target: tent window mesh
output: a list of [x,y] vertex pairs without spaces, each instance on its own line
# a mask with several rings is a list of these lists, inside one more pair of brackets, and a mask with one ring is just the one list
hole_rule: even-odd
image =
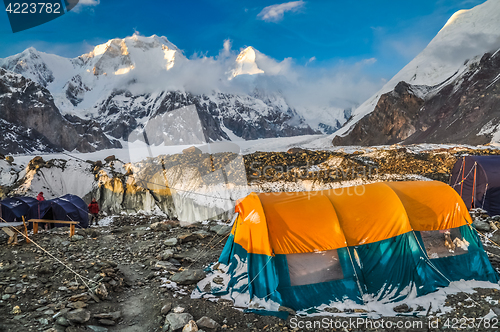
[[342,279],[344,278],[338,255],[337,250],[328,250],[319,252],[291,254],[286,255],[290,278],[291,285],[294,286],[318,283]]
[[453,229],[430,231],[420,231],[422,238],[428,256],[431,259],[460,255],[467,253],[469,243],[463,238],[459,229],[457,228],[451,228]]

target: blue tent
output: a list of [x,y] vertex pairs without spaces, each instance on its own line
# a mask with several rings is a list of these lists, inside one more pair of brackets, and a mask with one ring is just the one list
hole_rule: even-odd
[[[88,228],[88,208],[85,202],[79,197],[75,195],[68,194],[57,198],[43,201],[31,207],[28,212],[28,219],[43,219],[54,220],[75,221],[79,222],[79,226],[83,228]],[[68,225],[60,224],[56,224],[56,227],[63,227]]]
[[37,205],[38,201],[31,197],[17,197],[13,198],[8,198],[0,201],[1,208],[0,213],[0,217],[6,221],[11,222],[22,221],[22,216],[26,216],[29,209],[33,206]]

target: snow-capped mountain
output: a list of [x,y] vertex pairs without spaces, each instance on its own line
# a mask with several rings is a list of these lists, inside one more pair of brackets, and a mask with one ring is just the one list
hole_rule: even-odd
[[53,98],[49,91],[41,85],[21,75],[0,68],[0,128],[1,132],[0,149],[3,153],[45,152],[64,149],[70,151],[76,150],[83,151],[91,151],[119,146],[119,142],[108,138],[94,121],[63,117],[55,105]]
[[[275,61],[251,47],[246,48],[237,57],[217,58],[203,57],[191,59],[186,58],[179,49],[165,38],[156,36],[145,37],[136,35],[122,39],[114,39],[95,47],[91,52],[72,59],[45,53],[30,48],[18,54],[0,60],[0,67],[29,79],[47,89],[53,97],[54,105],[66,119],[78,122],[95,121],[111,141],[116,140],[126,141],[130,133],[137,128],[142,128],[152,118],[187,105],[195,105],[206,136],[210,141],[241,139],[250,139],[291,136],[332,132],[340,127],[346,120],[345,111],[333,108],[293,107],[278,87],[288,84],[283,74],[289,66],[289,60]],[[323,118],[318,115],[311,121],[312,114],[324,114]]]
[[[490,127],[496,128],[499,121],[494,113],[498,110],[498,75],[500,71],[497,61],[500,44],[500,0],[489,0],[469,10],[461,10],[454,14],[427,47],[397,74],[378,92],[367,100],[354,111],[350,120],[339,130],[332,135],[335,144],[383,144],[401,142],[430,142],[481,143],[492,141],[494,132]],[[463,107],[477,96],[477,104],[473,106],[475,117]],[[491,120],[489,130],[481,130]]]

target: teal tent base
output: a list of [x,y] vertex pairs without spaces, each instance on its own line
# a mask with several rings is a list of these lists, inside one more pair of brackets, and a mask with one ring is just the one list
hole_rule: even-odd
[[[220,289],[212,289],[213,295],[225,295],[230,292],[249,293],[250,298],[256,297],[266,300],[271,300],[283,306],[296,310],[306,310],[323,305],[350,300],[357,304],[363,304],[363,299],[371,301],[395,302],[403,300],[409,296],[419,296],[434,292],[439,288],[448,286],[451,281],[464,280],[480,280],[495,283],[499,281],[498,275],[492,267],[476,232],[471,226],[466,225],[459,228],[464,239],[469,243],[468,252],[461,255],[430,259],[427,256],[420,232],[410,232],[378,242],[357,246],[337,249],[339,259],[344,277],[343,279],[307,285],[291,286],[286,255],[269,256],[249,253],[240,245],[235,243],[233,235],[229,237],[218,261],[229,266],[227,274],[231,276],[228,285]],[[245,311],[265,315],[272,315],[285,319],[287,312],[249,309]]]
[[356,262],[355,266],[363,286],[363,292],[375,300],[396,302],[404,299],[413,292],[418,296],[436,291],[438,287],[444,287],[449,284],[443,276],[429,265],[412,231],[392,238],[377,242],[349,248]]
[[[491,265],[477,233],[474,228],[468,225],[459,227],[461,235],[469,244],[467,253],[459,255],[430,259],[430,261],[449,281],[469,280],[488,281],[494,283],[498,283],[499,277]],[[423,249],[425,247],[419,232],[416,232],[418,239]]]

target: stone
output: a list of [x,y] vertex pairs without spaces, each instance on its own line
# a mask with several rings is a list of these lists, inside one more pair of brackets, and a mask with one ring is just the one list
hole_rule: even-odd
[[295,310],[292,309],[288,307],[284,306],[280,306],[278,309],[278,311],[287,312],[291,314],[292,315],[296,315],[296,314]]
[[183,327],[182,332],[196,332],[198,331],[198,327],[195,321],[193,320],[191,320]]
[[309,151],[302,148],[294,147],[295,148],[291,148],[287,150],[288,155],[289,154],[291,154],[304,153]]
[[217,277],[219,276],[215,277],[211,280],[216,284],[222,285],[224,280],[222,277]]
[[4,301],[10,299],[11,295],[7,294],[6,294],[2,296],[2,300]]
[[182,153],[185,154],[192,154],[190,153],[197,154],[202,154],[202,151],[196,147],[194,146],[192,146],[182,150]]
[[68,299],[68,300],[73,302],[80,301],[86,302],[90,300],[92,298],[86,293],[82,293],[80,294],[74,295],[69,298]]
[[178,236],[178,239],[180,243],[185,243],[193,241],[199,238],[194,234],[192,233],[185,233],[187,234],[182,234]]
[[91,330],[91,331],[98,332],[108,332],[108,328],[103,327],[99,326],[88,325],[87,328]]
[[109,294],[106,287],[103,283],[100,283],[95,292],[98,297],[103,300],[107,298]]
[[171,258],[173,255],[174,254],[172,250],[168,249],[166,250],[164,250],[161,254],[161,259],[165,261]]
[[173,246],[177,245],[178,241],[177,238],[170,238],[166,240],[165,239],[164,244],[167,246]]
[[406,304],[402,304],[393,308],[394,311],[400,313],[407,313],[412,311],[412,309]]
[[197,236],[199,239],[203,239],[211,236],[212,235],[208,232],[204,230],[199,230],[193,233],[193,234]]
[[169,231],[172,226],[169,224],[165,222],[157,222],[150,225],[151,230],[155,231],[156,232],[165,231]]
[[205,278],[206,275],[204,271],[200,269],[187,269],[180,272],[175,273],[170,279],[171,281],[175,282],[180,285],[185,285],[194,284],[201,280],[201,279]]
[[19,306],[14,306],[12,310],[12,314],[17,315],[21,314],[21,310]]
[[48,322],[47,318],[40,318],[39,317],[38,322],[43,325],[48,325],[49,322]]
[[189,321],[193,319],[192,315],[188,313],[170,313],[166,316],[164,325],[168,327],[168,331],[175,331],[180,329],[184,327]]
[[161,309],[161,314],[164,315],[168,314],[170,311],[172,307],[172,302],[167,302]]
[[155,267],[162,269],[169,269],[174,270],[176,269],[173,263],[166,261],[159,261],[155,263]]
[[78,309],[71,311],[66,314],[66,317],[70,323],[77,323],[81,324],[85,323],[89,321],[91,316],[90,312],[84,309]]
[[480,218],[476,218],[473,223],[474,226],[478,231],[483,232],[489,232],[490,230],[490,225],[487,221]]
[[115,312],[103,313],[94,315],[95,318],[100,319],[110,319],[115,321],[121,318],[122,313],[120,312],[122,311],[117,311]]
[[104,159],[105,162],[108,163],[112,161],[116,160],[116,159],[115,155],[111,155],[105,158]]
[[58,325],[66,327],[70,325],[70,323],[67,318],[66,318],[62,316],[61,316],[56,319],[56,324],[58,324]]
[[85,238],[81,235],[76,234],[74,235],[69,239],[73,242],[79,241],[84,239]]
[[196,321],[197,326],[200,327],[204,328],[215,329],[219,327],[220,325],[214,320],[206,316],[204,316],[202,317]]
[[85,302],[81,301],[77,301],[75,302],[71,302],[67,304],[68,309],[69,308],[78,309],[87,307],[87,304]]
[[101,319],[100,321],[99,319],[99,324],[107,326],[112,326],[116,325],[115,321],[107,319]]
[[7,294],[14,294],[16,292],[16,288],[11,286],[9,286],[5,288],[4,293]]
[[221,225],[215,225],[211,227],[210,226],[210,231],[215,232],[217,235],[224,236],[230,233],[232,229],[232,227],[231,226]]
[[185,308],[178,306],[174,308],[173,311],[175,313],[183,313],[185,310]]

